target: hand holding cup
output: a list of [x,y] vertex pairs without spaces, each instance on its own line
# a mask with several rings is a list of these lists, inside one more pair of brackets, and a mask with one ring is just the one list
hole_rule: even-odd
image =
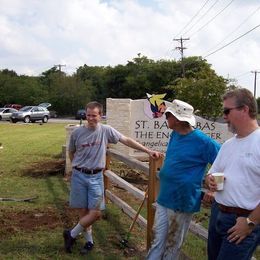
[[219,191],[223,190],[224,176],[224,174],[222,173],[214,173],[207,175],[206,179],[206,183],[210,191],[215,192],[215,191]]
[[214,178],[214,180],[216,184],[216,190],[219,191],[223,190],[224,186],[224,173],[216,172],[218,173],[212,173],[212,175]]

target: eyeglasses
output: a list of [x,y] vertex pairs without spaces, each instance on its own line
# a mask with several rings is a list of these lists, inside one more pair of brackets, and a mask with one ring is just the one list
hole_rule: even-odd
[[243,105],[241,106],[230,108],[224,108],[223,110],[223,114],[228,115],[229,114],[231,110],[241,108],[243,107]]

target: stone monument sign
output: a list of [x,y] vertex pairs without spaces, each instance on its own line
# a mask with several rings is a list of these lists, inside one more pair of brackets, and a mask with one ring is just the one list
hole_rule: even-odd
[[[165,152],[167,147],[169,137],[172,130],[168,128],[167,122],[163,113],[168,106],[171,106],[171,102],[165,101],[160,98],[164,95],[148,95],[148,99],[130,100],[132,99],[119,99],[107,98],[106,102],[107,108],[107,123],[125,135],[130,137],[147,147],[154,150]],[[231,137],[232,135],[228,130],[226,124],[210,121],[200,117],[196,116],[196,127],[220,143],[222,143]],[[113,148],[135,157],[143,157],[145,154],[120,144],[116,144]],[[152,100],[154,96],[157,96],[156,102]]]

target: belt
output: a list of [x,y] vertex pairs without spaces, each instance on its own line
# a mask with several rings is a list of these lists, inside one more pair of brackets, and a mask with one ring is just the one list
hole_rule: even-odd
[[93,169],[91,170],[86,168],[82,168],[75,166],[74,169],[77,169],[75,170],[82,172],[80,173],[88,174],[92,175],[90,174],[96,174],[102,171],[104,169]]
[[221,211],[225,213],[233,213],[239,215],[249,215],[252,211],[253,210],[242,209],[244,208],[233,207],[229,207],[222,204],[219,204],[218,202],[218,206],[220,210]]

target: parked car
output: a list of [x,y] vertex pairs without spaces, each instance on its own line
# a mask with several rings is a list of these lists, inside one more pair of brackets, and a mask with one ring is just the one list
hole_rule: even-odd
[[18,112],[18,110],[13,108],[7,108],[3,107],[5,108],[0,108],[0,120],[10,120],[10,116],[12,115],[12,113],[17,112]]
[[76,114],[75,119],[80,120],[81,119],[85,120],[86,118],[86,113],[85,109],[79,109]]
[[57,112],[54,110],[49,110],[50,114],[50,118],[57,118],[58,116]]
[[20,110],[23,106],[19,104],[7,104],[3,107],[8,108],[13,108],[17,110]]
[[[84,119],[82,120],[86,120],[86,110],[84,109],[79,109],[76,114],[75,117],[75,119],[79,120]],[[102,115],[102,119],[105,120],[106,119],[106,115]]]
[[20,109],[19,111],[12,113],[11,117],[10,117],[12,122],[15,123],[19,121],[23,121],[26,123],[33,122],[41,120],[43,123],[47,123],[49,118],[50,118],[50,113],[47,109],[47,108],[52,105],[48,103],[43,103],[36,106],[26,106]]

